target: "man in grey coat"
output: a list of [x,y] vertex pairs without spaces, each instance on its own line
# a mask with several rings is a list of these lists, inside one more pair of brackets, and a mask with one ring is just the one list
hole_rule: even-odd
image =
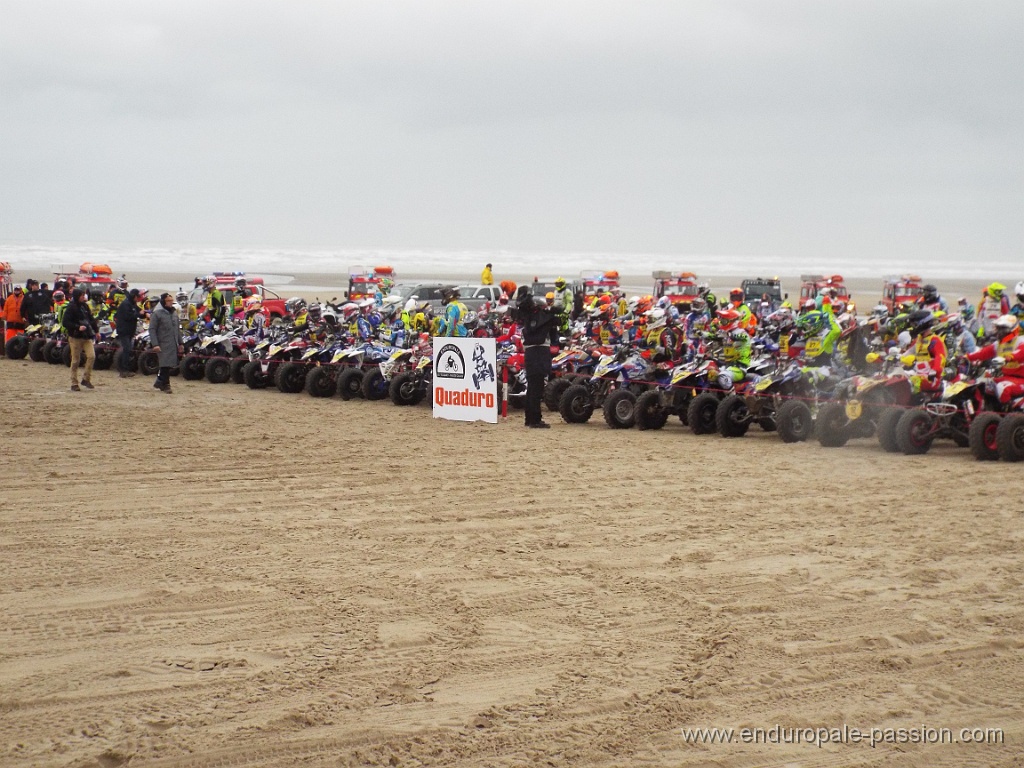
[[149,332],[152,350],[158,353],[159,369],[154,387],[169,394],[172,392],[169,379],[170,369],[178,365],[179,355],[183,353],[179,320],[174,305],[174,296],[169,293],[162,293],[159,304],[151,314]]

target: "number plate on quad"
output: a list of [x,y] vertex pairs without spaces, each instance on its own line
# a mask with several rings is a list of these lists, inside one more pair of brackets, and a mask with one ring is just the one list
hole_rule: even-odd
[[845,411],[848,419],[853,420],[859,419],[861,416],[863,411],[863,407],[861,402],[857,400],[850,400],[845,407]]

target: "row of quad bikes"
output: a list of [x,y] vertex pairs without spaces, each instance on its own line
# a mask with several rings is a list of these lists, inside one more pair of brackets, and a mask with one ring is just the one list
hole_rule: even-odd
[[[781,366],[769,355],[755,361],[737,383],[721,362],[721,349],[712,346],[691,361],[674,367],[652,363],[644,353],[627,347],[597,352],[592,348],[571,348],[556,356],[543,398],[546,407],[571,424],[587,423],[598,410],[611,429],[661,430],[674,416],[695,435],[717,434],[731,439],[744,436],[752,426],[777,434],[786,444],[816,438],[823,447],[841,447],[853,439],[875,437],[885,452],[926,454],[936,440],[950,440],[980,460],[1024,461],[1024,397],[1004,406],[991,393],[990,381],[998,369],[948,383],[941,392],[920,392],[914,387],[911,372],[887,364],[877,373],[837,379],[823,370],[794,363]],[[262,340],[243,330],[185,338],[186,353],[175,373],[189,380],[243,384],[253,389],[273,387],[284,393],[305,393],[320,398],[391,400],[395,405],[408,406],[427,400],[432,386],[432,355],[429,347],[404,349],[373,342],[354,344],[342,338],[316,343],[281,326]],[[6,356],[70,366],[70,348],[60,333],[47,333],[43,324],[7,342]],[[509,344],[499,346],[498,362],[508,373],[510,405],[521,408],[527,390],[522,355]],[[135,339],[131,366],[140,373],[153,376],[158,369],[157,354],[148,349],[147,333]],[[119,348],[107,332],[96,348],[95,369],[111,368]]]
[[768,356],[754,362],[739,382],[719,364],[719,350],[712,349],[688,363],[672,367],[651,365],[640,352],[623,349],[599,359],[593,371],[568,373],[549,381],[545,391],[545,405],[570,423],[586,423],[598,409],[609,427],[658,430],[674,416],[695,435],[717,434],[727,438],[743,437],[753,425],[766,432],[775,432],[786,444],[816,438],[823,447],[839,448],[853,439],[876,437],[884,451],[912,455],[926,454],[936,440],[948,440],[969,450],[979,460],[1024,461],[1024,398],[1002,405],[993,394],[992,380],[999,372],[994,367],[973,378],[959,377],[937,392],[922,391],[914,385],[913,373],[895,365],[892,356],[877,373],[837,378],[824,369],[792,363],[780,366]]

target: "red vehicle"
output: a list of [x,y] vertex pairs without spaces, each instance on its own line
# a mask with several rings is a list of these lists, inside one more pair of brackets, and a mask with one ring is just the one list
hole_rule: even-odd
[[581,281],[583,288],[584,300],[598,297],[612,290],[620,287],[619,272],[612,270],[597,274],[581,273]]
[[915,275],[901,275],[899,276],[889,276],[884,279],[882,302],[891,313],[905,305],[916,305],[923,295],[923,286],[920,277]]
[[69,265],[58,265],[53,268],[55,280],[63,279],[74,283],[74,286],[83,289],[89,294],[96,290],[105,294],[116,282],[111,267],[105,264],[85,262],[76,269]]
[[684,272],[676,273],[660,270],[652,273],[654,280],[654,297],[657,299],[667,295],[673,305],[688,307],[694,298],[699,297],[699,289],[697,276],[691,272]]
[[801,304],[809,299],[814,300],[822,290],[835,288],[837,292],[837,298],[845,303],[849,303],[850,295],[844,283],[844,278],[837,274],[832,276],[816,275],[802,275],[800,297]]
[[[226,306],[232,307],[236,288],[236,281],[240,278],[244,279],[248,290],[261,298],[263,305],[272,320],[282,318],[288,313],[285,307],[285,299],[275,292],[266,288],[262,277],[255,276],[249,277],[243,272],[215,272],[211,274],[215,279],[216,288],[222,293]],[[189,302],[196,304],[200,316],[205,310],[204,300],[205,290],[200,287],[193,289],[189,296]]]
[[367,298],[373,298],[378,290],[384,295],[388,295],[395,279],[395,270],[389,266],[377,266],[371,271],[363,267],[355,266],[349,268],[349,283],[348,290],[346,295],[349,301],[357,301]]

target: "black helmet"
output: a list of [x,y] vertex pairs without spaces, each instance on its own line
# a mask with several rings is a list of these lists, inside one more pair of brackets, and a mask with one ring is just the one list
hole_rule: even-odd
[[922,287],[922,293],[923,299],[927,302],[935,302],[938,298],[938,290],[936,286],[931,284],[927,284]]
[[103,293],[99,290],[93,290],[90,294],[90,299],[96,302],[99,302],[103,300]]
[[921,309],[910,314],[909,319],[909,325],[912,333],[916,334],[920,334],[934,326],[937,319],[934,313],[926,309]]

